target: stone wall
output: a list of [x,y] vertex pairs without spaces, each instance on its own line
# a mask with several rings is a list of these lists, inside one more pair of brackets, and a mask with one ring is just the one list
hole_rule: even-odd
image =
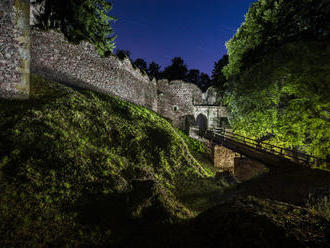
[[67,41],[61,33],[53,31],[45,32],[33,28],[31,40],[31,51],[32,57],[31,72],[39,75],[47,79],[77,87],[81,87],[115,95],[125,100],[150,108],[166,118],[172,120],[173,125],[184,130],[188,126],[187,122],[191,121],[194,125],[195,104],[203,104],[202,91],[194,84],[181,81],[176,81],[168,82],[168,80],[150,81],[149,77],[133,67],[128,59],[121,61],[116,56],[112,56],[105,58],[101,58],[98,54],[94,46],[86,42],[82,42],[79,44],[72,44]]
[[[34,14],[43,9],[43,5],[39,5],[33,0],[1,0],[0,5],[0,32],[0,97],[27,97],[29,93],[29,87],[30,71],[47,79],[77,87],[84,88],[115,95],[127,101],[144,106],[157,112],[166,118],[172,120],[173,125],[188,132],[190,126],[195,125],[196,118],[199,113],[204,113],[209,123],[208,127],[216,127],[220,117],[224,116],[223,108],[218,106],[205,106],[210,102],[215,103],[216,92],[210,90],[204,95],[196,85],[190,83],[179,81],[168,82],[167,80],[151,81],[148,76],[132,66],[131,62],[127,59],[121,61],[115,56],[110,56],[102,59],[98,54],[94,46],[86,42],[75,44],[69,43],[61,33],[54,31],[47,32],[34,29],[30,32],[30,24],[35,23]],[[30,65],[30,50],[31,52],[31,68]],[[30,48],[30,38],[31,40],[31,51]]]
[[231,150],[226,148],[227,147],[215,145],[213,149],[214,165],[214,167],[225,171],[229,171],[232,173],[234,173],[234,160],[236,156],[236,153]]
[[146,107],[151,109],[157,112],[157,88],[156,81],[150,81],[147,75],[143,75],[140,70],[133,67],[128,59],[121,61],[116,56],[110,56],[106,58],[101,58],[98,54],[94,46],[86,42],[82,42],[79,44],[74,44],[70,43],[65,39],[63,34],[54,31],[46,32],[32,29],[31,46],[31,53],[32,57],[31,72],[39,75],[47,79],[70,85],[94,90],[105,93],[109,93],[118,96],[123,99]]
[[[211,105],[204,104],[200,105],[195,105],[194,108],[194,116],[195,120],[201,119],[200,118],[200,116],[205,116],[207,120],[207,128],[211,129],[214,128],[221,126],[220,123],[221,118],[223,118],[227,117],[227,113],[225,107],[218,105]],[[199,123],[196,124],[199,125]]]
[[194,104],[202,103],[202,93],[200,89],[194,84],[188,83],[181,81],[176,81],[168,82],[168,80],[160,80],[157,82],[158,98],[158,112],[163,116],[172,120],[173,120],[173,125],[183,130],[187,129],[186,125],[190,118],[194,116]]
[[221,104],[221,100],[222,96],[220,90],[213,86],[212,86],[207,89],[207,90],[204,94],[205,102],[210,105],[219,105]]
[[27,98],[29,94],[30,70],[30,38],[29,17],[30,9],[29,0],[1,0],[0,3],[0,97],[7,98]]

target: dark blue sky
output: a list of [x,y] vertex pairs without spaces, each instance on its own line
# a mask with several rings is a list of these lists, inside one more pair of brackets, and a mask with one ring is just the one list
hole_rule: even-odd
[[120,19],[113,26],[118,37],[116,41],[117,49],[130,50],[133,59],[142,58],[149,62],[154,61],[162,66],[162,69],[171,63],[171,59],[176,56],[182,56],[189,69],[197,69],[210,75],[215,61],[219,59],[226,53],[225,42],[231,38],[244,20],[244,15],[247,11],[251,3],[257,0],[112,0],[114,7],[111,14]]

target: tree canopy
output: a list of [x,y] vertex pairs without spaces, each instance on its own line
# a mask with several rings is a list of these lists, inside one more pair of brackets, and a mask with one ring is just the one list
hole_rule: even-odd
[[228,79],[224,101],[229,111],[230,117],[230,123],[236,132],[253,137],[258,138],[269,135],[271,143],[301,150],[322,158],[330,154],[330,41],[330,10],[329,1],[319,0],[295,0],[291,1],[277,0],[260,0],[251,6],[241,27],[231,40],[227,44],[229,59],[229,64],[222,70]]
[[122,60],[125,58],[127,58],[131,60],[130,55],[131,57],[131,52],[127,50],[123,50],[119,49],[120,50],[116,50],[116,56]]
[[231,40],[226,43],[229,56],[229,63],[225,68],[223,72],[228,77],[238,74],[241,70],[259,60],[273,48],[278,47],[288,42],[303,40],[324,40],[329,39],[330,33],[330,1],[326,0],[259,0],[251,5],[245,17],[245,21]]
[[170,81],[175,80],[185,80],[188,71],[187,67],[184,63],[184,60],[180,57],[174,57],[172,60],[172,64],[166,67],[163,72],[162,75],[162,76]]
[[57,29],[64,33],[70,42],[78,42],[85,40],[90,42],[95,45],[98,51],[101,56],[106,56],[113,52],[115,45],[114,41],[116,37],[110,24],[117,19],[113,17],[108,13],[112,10],[112,4],[106,0],[36,0],[37,4],[42,4],[44,7],[42,12],[36,14],[37,23],[36,26],[43,29]]
[[147,63],[144,59],[140,58],[136,59],[133,63],[133,65],[140,69],[141,71],[146,72],[147,72]]
[[159,79],[160,77],[160,70],[161,66],[157,64],[157,63],[153,61],[153,62],[150,63],[147,71],[148,74],[151,79],[156,78],[154,79]]
[[225,87],[224,85],[227,80],[222,70],[228,63],[228,56],[227,54],[223,56],[219,61],[215,62],[214,68],[212,72],[212,84],[217,87],[217,88],[223,92]]

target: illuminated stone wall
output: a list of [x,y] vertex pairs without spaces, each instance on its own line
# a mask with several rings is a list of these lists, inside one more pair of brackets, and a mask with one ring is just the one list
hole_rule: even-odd
[[183,130],[188,129],[186,126],[186,122],[192,117],[193,120],[194,116],[194,104],[202,103],[202,92],[196,85],[189,83],[181,81],[176,81],[168,82],[168,80],[160,80],[157,82],[158,102],[158,112],[163,116],[169,119],[173,120],[173,125]]
[[29,0],[0,0],[0,62],[1,66],[0,73],[0,97],[11,98],[27,98],[29,94],[30,68],[30,51],[31,53],[31,72],[47,79],[74,86],[111,94],[119,97],[127,101],[141,105],[153,110],[172,121],[173,125],[184,130],[189,130],[189,126],[195,124],[196,114],[203,112],[208,119],[209,127],[216,127],[218,117],[223,115],[222,110],[216,106],[195,107],[206,104],[212,94],[203,95],[200,89],[195,84],[179,81],[168,82],[167,80],[150,80],[148,76],[133,66],[128,59],[120,60],[115,56],[110,56],[102,59],[98,54],[94,46],[87,42],[80,42],[80,44],[73,44],[67,41],[61,33],[54,31],[45,32],[35,29],[30,30],[30,24],[35,22],[34,14],[42,10],[43,6],[36,5],[34,0],[31,0],[31,8]]
[[47,79],[76,87],[80,87],[114,95],[119,97],[127,101],[144,106],[157,112],[157,88],[156,81],[150,81],[148,76],[140,72],[140,70],[134,68],[128,59],[120,60],[115,56],[110,56],[106,58],[101,58],[97,52],[95,47],[87,42],[80,42],[80,44],[73,44],[67,41],[62,33],[53,31],[45,32],[32,29],[31,51],[32,57],[31,72]]
[[29,93],[30,73],[30,29],[29,25],[30,15],[30,7],[29,0],[1,0],[0,3],[0,97],[5,98],[18,98],[23,99],[28,98]]

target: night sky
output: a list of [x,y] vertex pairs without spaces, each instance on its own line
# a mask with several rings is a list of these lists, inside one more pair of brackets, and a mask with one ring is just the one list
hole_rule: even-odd
[[130,50],[132,59],[142,58],[149,62],[154,61],[162,66],[161,71],[166,66],[170,64],[173,57],[178,56],[183,58],[189,69],[197,69],[210,75],[215,61],[219,59],[226,53],[225,42],[231,38],[244,20],[244,15],[247,11],[251,3],[257,0],[113,0],[113,9],[111,14],[119,19],[116,23],[112,25],[118,37],[116,40],[117,49]]

